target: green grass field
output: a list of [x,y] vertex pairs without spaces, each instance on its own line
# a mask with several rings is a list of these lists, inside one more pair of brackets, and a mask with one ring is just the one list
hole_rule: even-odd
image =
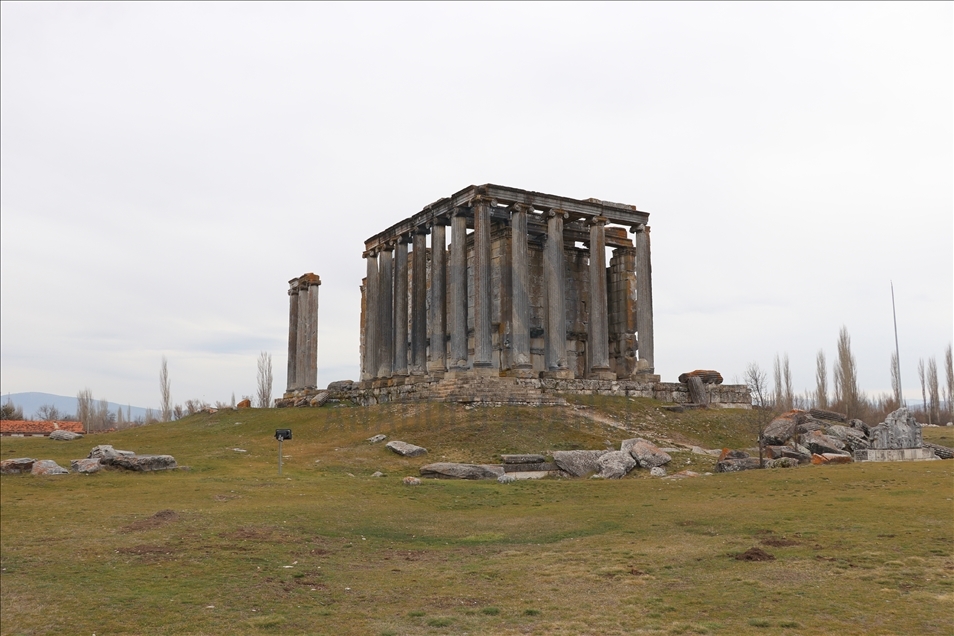
[[[635,435],[710,448],[752,445],[747,412],[720,410],[668,413],[649,400],[580,397],[571,407],[473,408],[444,404],[229,411],[67,442],[30,438],[2,438],[0,457],[52,458],[65,465],[102,442],[141,453],[170,453],[191,470],[146,474],[110,472],[53,477],[3,476],[0,490],[1,634],[616,634],[953,634],[954,627],[954,461],[816,466],[660,481],[640,470],[620,481],[551,479],[512,483],[428,480],[418,487],[405,487],[400,480],[432,461],[496,462],[501,453],[604,447]],[[408,460],[363,440],[377,433],[428,447],[428,456]],[[676,452],[669,470],[711,470],[713,457]],[[295,439],[284,443],[284,474],[278,477],[276,427],[292,427]],[[952,429],[924,429],[925,439],[954,447]],[[776,557],[769,561],[740,561],[733,556],[756,546]]]

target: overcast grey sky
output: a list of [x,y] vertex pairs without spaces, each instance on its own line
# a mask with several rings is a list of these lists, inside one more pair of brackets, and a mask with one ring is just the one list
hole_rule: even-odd
[[942,355],[954,332],[954,37],[952,4],[686,4],[369,4],[149,4],[3,3],[0,102],[0,240],[0,375],[3,392],[38,391],[70,395],[88,386],[98,398],[144,406],[157,406],[160,358],[168,357],[173,399],[225,400],[254,392],[257,353],[273,353],[277,395],[285,384],[288,279],[310,270],[321,276],[319,383],[357,376],[359,295],[364,239],[469,184],[494,183],[579,198],[594,197],[636,205],[652,214],[657,371],[668,381],[693,368],[716,368],[730,381],[752,360],[768,369],[776,352],[789,355],[797,391],[813,388],[815,353],[822,347],[833,360],[838,329],[847,325],[865,391],[887,391],[893,342],[889,280],[894,280],[905,394],[918,396],[916,359]]

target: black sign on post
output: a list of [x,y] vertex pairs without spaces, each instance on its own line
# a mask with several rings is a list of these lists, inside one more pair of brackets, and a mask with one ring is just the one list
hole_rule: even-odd
[[287,439],[292,439],[292,429],[276,429],[275,437],[278,441],[278,471],[280,476],[282,473],[282,442]]

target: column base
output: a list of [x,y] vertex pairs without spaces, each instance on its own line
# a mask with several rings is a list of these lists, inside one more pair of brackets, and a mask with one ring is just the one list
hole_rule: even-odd
[[500,377],[500,372],[497,368],[493,367],[491,363],[474,363],[471,373],[472,376],[485,377]]
[[427,366],[427,375],[443,374],[446,372],[447,368],[444,362],[442,361],[435,363],[429,363]]
[[617,380],[617,374],[607,367],[604,368],[593,368],[586,376],[587,379],[605,380]]
[[457,368],[453,367],[443,374],[443,380],[449,380],[454,381],[474,376],[469,368]]
[[526,367],[524,368],[520,368],[510,369],[502,373],[501,376],[525,379],[534,379],[538,377],[538,373],[533,370],[532,367]]
[[563,369],[551,369],[540,373],[540,378],[549,379],[574,379],[574,374],[568,367]]

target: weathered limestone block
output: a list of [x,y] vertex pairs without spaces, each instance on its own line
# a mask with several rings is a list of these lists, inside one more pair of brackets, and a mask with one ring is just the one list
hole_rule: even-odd
[[801,462],[797,459],[790,457],[778,457],[780,458],[765,460],[765,468],[796,468]]
[[763,433],[763,437],[764,443],[771,445],[784,445],[797,431],[799,416],[805,412],[797,410],[793,410],[782,414],[772,420],[765,429]]
[[505,454],[500,456],[504,464],[536,464],[545,462],[546,460],[545,456],[538,454]]
[[650,475],[653,477],[664,477],[668,474],[664,467],[655,467],[650,469]]
[[687,385],[692,403],[704,405],[708,404],[708,398],[705,387],[701,378],[697,376],[688,377]]
[[87,457],[91,459],[104,459],[119,456],[132,456],[136,454],[132,451],[118,450],[110,445],[96,445],[91,451]]
[[84,474],[89,474],[98,472],[104,468],[99,459],[83,458],[85,459],[79,459],[71,460],[71,467],[73,471]]
[[106,466],[138,472],[147,472],[173,469],[178,466],[174,457],[170,455],[118,455],[114,457],[103,458],[99,461]]
[[339,381],[333,381],[327,386],[327,390],[332,392],[337,391],[343,391],[351,389],[355,385],[354,381],[350,380],[341,380]]
[[503,464],[503,468],[505,472],[528,472],[551,471],[559,470],[559,468],[555,462],[536,462],[538,463],[520,464]]
[[401,441],[394,440],[387,443],[385,447],[397,454],[406,457],[415,457],[423,455],[427,453],[427,449]]
[[855,451],[869,448],[869,443],[862,432],[856,429],[841,425],[831,425],[826,430],[829,435],[838,439],[844,443],[848,451]]
[[30,472],[36,460],[32,458],[16,458],[12,459],[4,460],[0,463],[0,474],[18,474]]
[[827,420],[837,422],[846,422],[847,416],[844,414],[816,408],[812,408],[808,412],[812,417],[823,420]]
[[251,400],[249,399],[243,399],[235,406],[239,409],[251,408]]
[[55,430],[51,432],[48,438],[51,440],[62,441],[70,441],[84,437],[82,434],[64,430]]
[[40,460],[33,463],[31,470],[31,474],[36,475],[53,475],[68,474],[69,470],[60,466],[54,460]]
[[516,479],[514,476],[505,474],[498,477],[497,478],[498,483],[505,484],[513,483]]
[[599,457],[608,452],[604,450],[574,450],[570,451],[554,451],[553,456],[554,462],[561,470],[574,476],[581,477],[591,473],[599,472],[600,468],[598,461]]
[[765,449],[767,456],[772,459],[779,459],[783,458],[792,459],[798,462],[805,463],[809,462],[811,458],[811,452],[803,447],[781,446],[773,445],[771,446],[766,446]]
[[622,441],[621,451],[630,453],[642,468],[652,468],[668,464],[672,459],[670,455],[664,452],[647,440],[640,438],[635,438]]
[[378,434],[371,437],[366,440],[369,444],[375,444],[385,440],[387,436],[383,434]]
[[690,372],[681,374],[678,378],[679,383],[688,383],[689,378],[698,377],[704,384],[714,384],[718,385],[723,383],[723,378],[718,371],[710,370],[695,370]]
[[841,453],[845,448],[845,444],[841,441],[831,436],[822,433],[818,431],[812,431],[805,435],[803,443],[813,454],[835,453]]
[[749,457],[740,459],[725,459],[716,463],[714,470],[715,473],[737,472],[745,470],[756,469],[760,468],[760,462],[758,458],[754,457]]
[[329,391],[319,391],[316,395],[309,399],[308,404],[312,407],[320,407],[324,405],[328,400],[330,395]]
[[484,465],[443,462],[437,462],[420,467],[421,477],[468,479],[474,480],[479,479],[496,479],[504,474],[504,468],[498,465]]
[[922,436],[920,426],[906,408],[901,408],[887,416],[884,422],[870,429],[871,449],[897,449],[918,448],[922,447]]
[[628,451],[611,451],[604,454],[598,458],[597,462],[599,469],[598,475],[603,478],[610,479],[619,479],[623,477],[637,466],[637,461]]
[[950,459],[954,458],[954,449],[940,445],[927,442],[923,442],[923,447],[926,448],[931,449],[938,458],[943,459]]
[[405,476],[402,481],[404,485],[409,486],[418,486],[422,483],[420,479],[416,477],[410,476]]

